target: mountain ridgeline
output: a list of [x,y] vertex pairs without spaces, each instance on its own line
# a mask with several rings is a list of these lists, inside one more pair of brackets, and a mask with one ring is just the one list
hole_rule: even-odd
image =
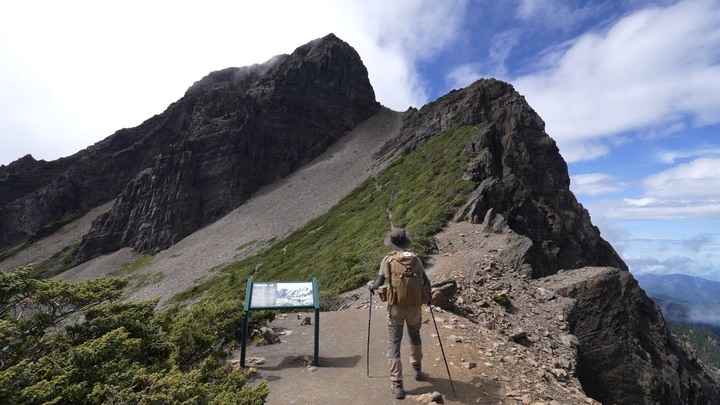
[[[217,71],[194,83],[182,98],[136,128],[123,129],[75,155],[52,162],[37,161],[29,155],[0,169],[0,260],[62,227],[92,209],[114,200],[112,208],[98,217],[76,246],[69,248],[68,267],[126,248],[149,254],[158,253],[244,204],[261,186],[271,184],[298,170],[363,122],[384,110],[376,99],[363,63],[352,47],[331,34],[260,65]],[[577,375],[586,393],[602,403],[665,404],[699,404],[720,403],[717,386],[699,364],[689,356],[670,333],[659,309],[638,285],[617,253],[603,238],[571,191],[567,167],[554,141],[545,133],[543,121],[509,83],[484,78],[463,89],[455,90],[424,107],[397,113],[402,123],[397,133],[388,133],[384,149],[374,157],[385,162],[391,170],[401,170],[391,165],[457,128],[472,128],[460,149],[467,162],[456,180],[473,187],[445,220],[485,223],[488,230],[508,228],[518,235],[501,253],[508,265],[526,278],[546,280],[545,287],[576,301],[567,318],[571,333],[577,336]],[[405,218],[394,212],[394,218],[429,230],[422,218],[412,218],[412,207],[406,207]],[[337,280],[345,283],[365,279],[366,273]],[[414,195],[440,194],[443,190],[424,189]],[[371,237],[358,234],[356,244],[368,243]],[[384,184],[366,183],[371,192]],[[340,215],[349,216],[358,211],[347,209]],[[372,202],[372,193],[360,200]],[[435,155],[426,160],[451,158]]]
[[5,246],[46,234],[91,208],[115,198],[114,207],[96,221],[75,252],[73,262],[77,264],[122,247],[131,247],[139,252],[154,253],[225,214],[242,203],[261,186],[278,180],[317,156],[336,140],[380,109],[369,81],[366,69],[355,51],[333,34],[298,48],[292,55],[280,55],[263,64],[213,72],[189,88],[184,97],[136,128],[120,130],[108,138],[49,168],[49,164],[26,157],[0,170],[0,195],[11,195],[16,199],[0,206],[0,246]]
[[713,281],[687,275],[679,274],[659,275],[647,274],[637,276],[638,281],[646,292],[653,298],[660,307],[666,319],[678,323],[704,328],[714,332],[720,339],[720,282]]

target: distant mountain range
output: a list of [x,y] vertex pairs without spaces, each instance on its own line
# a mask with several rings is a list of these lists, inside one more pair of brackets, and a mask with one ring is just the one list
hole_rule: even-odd
[[720,302],[720,283],[702,278],[681,274],[671,274],[667,275],[653,274],[643,274],[639,275],[634,275],[642,288],[649,294],[653,296],[663,296],[689,302],[699,303],[708,302]]
[[720,337],[720,283],[702,278],[679,274],[663,275],[649,274],[635,276],[641,286],[653,299],[660,307],[666,319],[675,322],[705,328],[712,331]]

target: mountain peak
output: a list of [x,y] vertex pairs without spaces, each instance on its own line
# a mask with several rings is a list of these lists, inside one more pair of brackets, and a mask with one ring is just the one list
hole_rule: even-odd
[[[360,56],[350,46],[331,34],[261,64],[213,72],[198,81],[175,103],[137,127],[122,130],[67,159],[47,163],[0,183],[0,257],[5,258],[90,211],[101,211],[84,230],[73,240],[47,256],[48,267],[83,264],[61,275],[68,278],[113,272],[131,251],[155,255],[143,273],[163,276],[137,287],[153,295],[144,299],[174,296],[178,285],[194,289],[199,279],[212,276],[233,299],[251,273],[265,278],[289,277],[292,270],[317,277],[337,290],[358,287],[376,264],[369,261],[389,223],[425,229],[420,242],[429,256],[435,248],[450,255],[461,249],[465,257],[447,270],[462,280],[456,311],[482,318],[489,330],[502,321],[504,342],[518,333],[504,312],[523,312],[526,320],[534,319],[533,305],[540,297],[558,295],[566,304],[551,321],[568,334],[565,360],[535,366],[541,380],[562,385],[567,377],[577,378],[590,395],[608,403],[684,403],[690,398],[715,400],[720,396],[699,365],[673,340],[662,316],[570,191],[567,166],[539,116],[510,84],[485,78],[420,108],[396,114],[378,104]],[[433,235],[449,221],[468,226],[440,247]],[[535,328],[522,335],[540,348],[554,348],[559,343],[545,340],[547,330]],[[502,293],[518,307],[485,309]],[[202,299],[221,299],[212,288],[198,288],[208,294]],[[309,242],[293,248],[288,234]],[[335,247],[342,243],[353,247],[340,257]],[[320,261],[319,245],[335,256]],[[258,260],[241,270],[237,258]],[[331,220],[346,225],[338,226],[322,216],[335,207]],[[33,260],[49,252],[30,251]],[[210,269],[226,265],[227,272],[214,272]],[[312,266],[298,258],[310,256]],[[342,228],[342,237],[330,232]],[[350,209],[344,196],[354,201]],[[329,264],[335,273],[324,272]]]
[[[0,247],[37,236],[47,224],[60,224],[91,208],[115,199],[115,206],[95,223],[75,254],[75,264],[126,246],[145,253],[157,252],[240,205],[261,186],[278,180],[317,156],[336,140],[381,109],[357,51],[331,34],[299,47],[292,54],[277,56],[262,64],[214,71],[192,85],[181,99],[169,106],[167,110],[134,128],[124,129],[76,155],[56,171],[18,192],[7,193],[13,199],[0,206]],[[162,210],[164,215],[151,215]]]

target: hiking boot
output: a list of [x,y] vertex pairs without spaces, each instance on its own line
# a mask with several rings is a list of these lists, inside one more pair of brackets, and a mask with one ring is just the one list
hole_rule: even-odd
[[414,377],[416,381],[423,381],[425,377],[424,373],[422,372],[422,368],[420,363],[412,363],[412,367],[414,372]]
[[393,381],[392,384],[391,389],[396,399],[404,399],[406,395],[406,394],[403,388],[403,385],[402,381]]

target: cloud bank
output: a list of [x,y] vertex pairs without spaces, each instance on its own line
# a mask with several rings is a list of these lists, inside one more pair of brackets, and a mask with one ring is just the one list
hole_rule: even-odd
[[596,157],[607,152],[607,139],[641,129],[648,137],[688,126],[703,126],[720,122],[720,38],[720,3],[713,1],[683,1],[668,7],[645,9],[624,17],[605,31],[584,34],[570,43],[567,47],[545,56],[547,68],[543,71],[517,78],[514,83],[547,122],[547,130],[558,142],[565,158],[571,162]]
[[654,219],[674,220],[685,219],[720,220],[720,158],[698,158],[688,163],[680,164],[674,167],[649,176],[642,180],[643,196],[639,198],[627,198],[607,210],[608,218],[625,220]]

